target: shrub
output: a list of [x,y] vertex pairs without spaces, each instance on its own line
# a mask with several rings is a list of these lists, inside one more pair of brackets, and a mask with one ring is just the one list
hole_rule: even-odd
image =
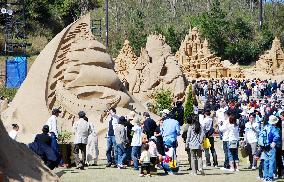
[[62,144],[66,144],[70,141],[72,134],[72,132],[69,132],[65,130],[66,131],[59,132],[58,137],[58,143]]
[[171,110],[173,100],[172,95],[172,93],[168,90],[162,90],[164,89],[156,91],[154,95],[155,103],[155,107],[154,112],[158,115],[160,115],[162,110],[167,109]]
[[0,95],[6,97],[4,98],[8,98],[9,101],[13,100],[13,98],[14,98],[16,94],[18,89],[16,88],[7,88],[4,86],[3,85],[0,89]]

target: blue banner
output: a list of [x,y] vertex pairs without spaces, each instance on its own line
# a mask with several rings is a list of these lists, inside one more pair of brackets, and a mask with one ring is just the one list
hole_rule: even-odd
[[27,74],[27,58],[25,57],[14,57],[14,60],[12,57],[12,59],[10,58],[6,60],[6,88],[19,88],[25,79]]

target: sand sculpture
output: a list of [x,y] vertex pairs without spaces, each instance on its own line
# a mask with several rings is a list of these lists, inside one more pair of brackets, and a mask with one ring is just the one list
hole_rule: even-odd
[[261,55],[254,68],[255,71],[260,72],[265,72],[266,74],[273,75],[279,75],[284,74],[284,54],[282,48],[281,50],[281,45],[280,41],[276,36],[275,39],[273,41],[272,46],[270,50],[265,52],[263,55]]
[[143,104],[151,99],[156,91],[160,89],[170,90],[173,94],[174,97],[178,99],[184,97],[185,84],[184,77],[179,65],[174,55],[171,54],[171,50],[170,46],[166,44],[165,39],[162,35],[153,34],[148,36],[147,40],[146,47],[141,49],[140,55],[137,59],[128,41],[126,41],[123,47],[115,61],[116,64],[115,69],[117,73],[128,90],[132,94]]
[[109,54],[106,53],[106,49],[102,44],[95,40],[90,30],[90,15],[86,15],[63,30],[45,47],[32,66],[26,79],[16,95],[10,106],[3,114],[2,118],[6,127],[13,123],[19,123],[22,135],[19,140],[27,143],[33,139],[33,135],[41,131],[43,125],[49,117],[51,112],[52,108],[57,107],[61,108],[62,112],[59,119],[59,129],[62,128],[71,131],[72,124],[76,118],[79,111],[84,110],[87,114],[90,121],[96,122],[97,131],[103,130],[108,125],[100,122],[105,116],[104,110],[116,106],[119,114],[126,114],[133,110],[137,112],[142,112],[146,110],[128,93],[113,69],[114,64]]
[[218,57],[212,53],[213,52],[209,49],[208,42],[206,39],[203,42],[202,39],[201,34],[196,27],[189,31],[189,33],[185,38],[176,54],[178,61],[181,66],[183,72],[188,79],[197,78],[220,78],[225,77],[240,78],[244,77],[242,71],[238,65],[230,65],[230,67],[225,67],[222,62],[220,57]]
[[48,182],[53,181],[51,182],[59,181],[56,175],[51,172],[41,161],[37,156],[30,151],[25,144],[21,144],[17,142],[12,140],[8,135],[1,121],[0,122],[0,139],[2,147],[0,147],[0,181],[3,182],[11,182],[15,181],[32,182],[37,181]]

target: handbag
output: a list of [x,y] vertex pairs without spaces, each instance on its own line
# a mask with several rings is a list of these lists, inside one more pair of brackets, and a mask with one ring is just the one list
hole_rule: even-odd
[[208,138],[204,138],[203,143],[203,148],[206,149],[210,148],[211,146],[211,144]]
[[237,149],[238,147],[238,141],[236,140],[232,140],[234,141],[229,141],[229,149]]

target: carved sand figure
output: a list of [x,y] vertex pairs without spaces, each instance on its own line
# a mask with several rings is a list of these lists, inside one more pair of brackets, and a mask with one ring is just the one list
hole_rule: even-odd
[[205,38],[203,42],[200,32],[195,26],[189,33],[185,38],[175,56],[177,57],[178,61],[181,66],[183,72],[188,79],[201,78],[220,78],[224,77],[243,78],[244,76],[242,71],[238,65],[235,65],[233,69],[230,67],[226,67],[221,63],[221,58],[216,56],[209,48],[208,42]]
[[270,50],[265,52],[263,55],[261,55],[259,59],[256,63],[256,70],[260,71],[264,71],[264,72],[269,74],[274,75],[284,74],[284,54],[282,48],[281,50],[281,45],[280,41],[276,36],[275,39],[273,41],[272,46]]
[[[128,62],[129,66],[124,67],[117,61],[116,62],[116,70],[117,74],[127,80],[129,92],[135,96],[140,102],[144,103],[152,99],[153,95],[157,90],[161,89],[170,90],[175,98],[179,99],[184,96],[185,84],[184,77],[175,56],[171,54],[171,48],[165,43],[165,38],[161,35],[152,34],[148,36],[147,40],[146,47],[141,49],[141,53],[137,60],[132,56],[132,61],[126,61],[129,57],[126,53],[130,51],[125,51],[125,48],[132,50],[132,49],[129,45],[125,44],[116,60],[122,62]],[[127,73],[126,77],[123,73]],[[124,58],[124,61],[119,59]],[[134,68],[130,65],[134,65]]]
[[21,129],[20,134],[19,141],[28,142],[33,141],[33,136],[40,131],[43,125],[49,117],[51,110],[55,107],[59,107],[63,111],[59,117],[59,127],[71,131],[71,127],[79,111],[84,110],[87,114],[90,121],[96,122],[98,132],[106,128],[106,124],[100,122],[105,116],[105,110],[111,107],[117,107],[118,114],[125,114],[130,112],[129,109],[139,112],[145,111],[144,107],[137,102],[132,96],[128,94],[125,88],[113,69],[113,62],[104,45],[95,40],[90,30],[90,15],[88,14],[67,27],[60,33],[45,47],[32,66],[26,79],[16,95],[11,105],[3,114],[2,118],[6,127],[13,123],[19,123]]

